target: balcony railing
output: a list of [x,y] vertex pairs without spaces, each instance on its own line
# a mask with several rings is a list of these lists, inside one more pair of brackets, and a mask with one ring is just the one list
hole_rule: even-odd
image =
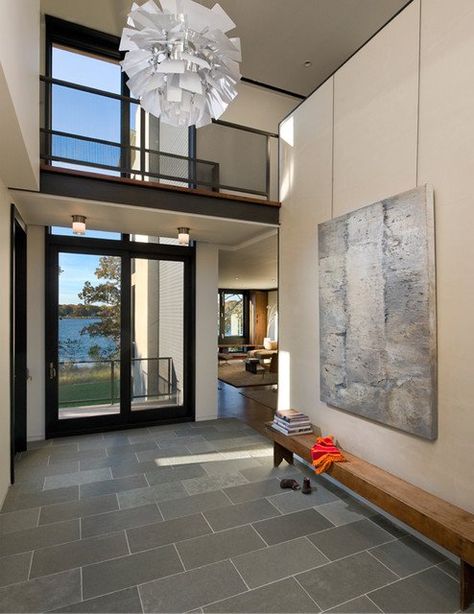
[[[118,404],[120,400],[120,360],[116,359],[82,360],[71,359],[58,362],[58,377],[59,405],[60,409],[98,406],[113,406]],[[147,405],[155,401],[159,403],[170,402],[174,405],[179,404],[179,384],[172,357],[161,357],[157,358],[135,358],[131,360],[132,372],[132,407],[142,404]]]
[[[43,113],[41,132],[41,159],[45,164],[126,178],[219,192],[250,195],[263,199],[275,198],[276,193],[277,135],[263,131],[218,120],[198,130],[166,127],[166,133],[162,128],[159,121],[145,112],[133,98],[49,77],[41,77]],[[99,138],[101,121],[110,123],[110,117],[100,115],[112,100],[116,139]]]

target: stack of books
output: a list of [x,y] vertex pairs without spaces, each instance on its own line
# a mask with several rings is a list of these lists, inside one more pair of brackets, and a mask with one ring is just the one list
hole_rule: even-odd
[[289,410],[280,410],[276,412],[273,420],[272,427],[278,431],[286,435],[294,435],[309,434],[313,432],[313,430],[308,416],[296,410],[291,409]]

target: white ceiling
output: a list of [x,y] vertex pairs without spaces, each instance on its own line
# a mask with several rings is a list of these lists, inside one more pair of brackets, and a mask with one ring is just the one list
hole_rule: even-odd
[[269,289],[278,287],[278,239],[277,230],[266,233],[259,241],[250,241],[236,249],[229,250],[221,249],[219,253],[219,287],[229,289]]
[[176,237],[178,226],[190,227],[191,238],[195,240],[235,248],[246,242],[255,240],[262,236],[266,236],[274,226],[216,217],[185,214],[178,212],[155,210],[137,206],[130,206],[86,200],[58,197],[40,193],[16,190],[11,190],[17,205],[26,223],[33,225],[69,226],[72,215],[83,215],[87,217],[87,224],[91,229],[168,237]]
[[[406,0],[220,0],[220,4],[238,26],[232,34],[241,37],[243,54],[242,74],[248,78],[306,96],[331,74],[397,12],[406,4]],[[132,0],[41,0],[42,12],[113,34],[120,35]],[[198,0],[201,4],[211,7],[215,0]],[[311,68],[305,68],[303,63],[308,60],[312,62]]]

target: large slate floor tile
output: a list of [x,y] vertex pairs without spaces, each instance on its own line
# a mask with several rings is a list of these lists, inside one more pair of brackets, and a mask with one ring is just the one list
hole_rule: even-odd
[[366,596],[362,596],[334,607],[326,611],[327,614],[378,614],[382,611]]
[[271,479],[258,482],[254,482],[231,488],[225,489],[225,492],[234,503],[239,503],[270,496],[282,492],[280,486],[278,479]]
[[395,538],[391,535],[367,519],[364,519],[359,521],[333,528],[326,531],[310,535],[309,538],[329,559],[333,560],[368,549],[383,543],[391,541]]
[[256,531],[249,525],[235,528],[224,531],[187,540],[176,544],[178,551],[186,569],[191,569],[233,557],[243,553],[265,547],[265,544]]
[[457,611],[459,607],[459,586],[456,581],[437,568],[431,568],[370,593],[370,597],[383,612],[392,613],[440,613]]
[[444,560],[444,556],[420,541],[412,537],[405,537],[405,538],[385,544],[371,550],[371,554],[374,556],[400,577],[404,577],[427,568]]
[[296,539],[233,558],[233,562],[249,587],[254,588],[313,568],[329,562],[327,558],[318,551],[304,536]]
[[147,486],[146,478],[142,475],[137,476],[133,476],[108,480],[104,481],[81,485],[80,488],[80,497],[82,498],[108,494],[117,493]]
[[0,612],[10,613],[15,612],[42,612],[61,607],[61,606],[79,601],[81,596],[80,570],[77,569],[8,586],[0,589]]
[[188,480],[192,478],[198,478],[202,476],[208,476],[200,464],[188,464],[186,465],[163,467],[157,467],[152,471],[145,475],[150,486],[154,486],[154,485],[168,482],[174,482],[182,480]]
[[369,554],[364,552],[323,566],[296,576],[298,580],[304,588],[319,605],[324,610],[383,586],[397,579],[396,575],[391,572]]
[[110,468],[87,470],[78,472],[47,476],[44,480],[44,490],[47,490],[64,487],[102,481],[112,479]]
[[0,587],[11,584],[26,581],[28,577],[32,554],[31,552],[24,552],[26,553],[17,554],[0,558]]
[[128,554],[128,547],[124,532],[120,532],[97,537],[93,537],[79,540],[69,543],[42,549],[34,552],[33,561],[30,574],[30,578],[47,575],[101,561]]
[[81,459],[79,463],[81,471],[85,470],[105,468],[108,467],[113,468],[120,465],[133,463],[138,465],[138,461],[134,452],[129,454],[102,458]]
[[99,597],[90,599],[54,610],[52,614],[66,613],[77,614],[142,614],[142,609],[137,587],[133,587]]
[[149,504],[144,506],[109,512],[88,517],[81,520],[82,537],[88,537],[141,526],[158,522],[162,520],[162,516],[156,504]]
[[115,494],[86,498],[80,500],[46,506],[41,508],[39,523],[40,525],[66,520],[83,517],[94,514],[98,514],[118,509],[118,502]]
[[320,610],[311,598],[307,595],[293,578],[289,578],[270,585],[238,595],[229,599],[212,604],[203,608],[203,612],[234,613],[295,613],[295,614],[320,612]]
[[132,444],[109,447],[106,449],[108,457],[116,456],[120,456],[124,454],[128,454],[133,453],[149,450],[156,449],[157,445],[153,440]]
[[[330,502],[338,501],[338,497],[323,486],[318,485],[315,489],[314,487],[310,494],[304,495],[299,491],[288,490],[284,491],[280,494],[270,497],[270,501],[283,513],[288,513],[308,508]],[[301,477],[300,483],[302,483],[303,477]]]
[[179,613],[198,608],[207,603],[225,599],[233,595],[243,592],[246,588],[238,573],[229,561],[225,561],[145,584],[139,587],[144,613]]
[[93,449],[78,451],[64,451],[60,450],[56,451],[53,447],[49,462],[51,464],[55,464],[67,462],[80,461],[84,459],[88,459],[95,458],[97,459],[106,457],[105,449],[101,448],[97,449]]
[[266,520],[257,522],[253,525],[266,542],[267,544],[271,545],[320,531],[332,527],[330,522],[313,509],[309,509]]
[[350,498],[351,499],[342,499],[320,505],[317,506],[317,510],[336,526],[347,524],[363,519],[365,517],[370,517],[376,515],[376,511]]
[[143,527],[127,530],[127,534],[131,551],[136,552],[151,548],[160,546],[211,533],[211,529],[201,514],[195,514],[195,515],[164,521]]
[[209,476],[207,474],[204,476],[191,479],[185,479],[181,482],[189,495],[193,495],[211,491],[218,490],[247,483],[247,480],[238,472],[236,473],[228,473],[219,475]]
[[35,527],[37,526],[40,512],[40,508],[30,508],[32,509],[21,510],[8,513],[0,514],[0,535]]
[[291,478],[302,481],[302,477],[298,467],[293,465],[282,465],[278,467],[268,466],[263,466],[259,461],[260,459],[251,457],[250,462],[254,463],[254,466],[238,470],[249,482],[260,481],[278,478],[278,479],[287,478]]
[[15,468],[15,484],[19,483],[26,479],[39,478],[43,478],[60,474],[65,474],[74,473],[79,471],[79,461],[72,462],[35,467],[26,467],[22,466],[21,461]]
[[188,494],[181,483],[164,483],[149,487],[138,488],[117,493],[120,509],[135,507],[145,505],[151,503],[166,501],[186,497]]
[[280,515],[280,512],[266,499],[258,499],[231,506],[225,508],[215,509],[203,513],[215,532],[218,531],[273,517]]
[[212,476],[238,472],[243,474],[242,470],[252,468],[258,468],[259,466],[258,461],[253,458],[245,458],[241,459],[237,459],[233,460],[225,459],[203,463],[203,467],[208,475]]
[[232,505],[228,497],[221,491],[212,491],[204,493],[173,500],[162,502],[158,504],[160,510],[165,520],[181,517],[218,508],[218,513],[223,513],[222,507],[227,507]]
[[172,545],[126,556],[87,566],[82,569],[83,579],[83,591],[85,599],[109,593],[166,576],[172,575],[182,571],[183,567],[174,547]]
[[46,491],[26,493],[18,493],[13,485],[9,490],[1,512],[7,512],[36,507],[69,501],[78,500],[79,496],[79,486],[74,486]]
[[30,551],[49,546],[78,540],[80,536],[79,523],[78,519],[66,521],[37,527],[4,535],[0,541],[0,556],[4,556],[17,553]]

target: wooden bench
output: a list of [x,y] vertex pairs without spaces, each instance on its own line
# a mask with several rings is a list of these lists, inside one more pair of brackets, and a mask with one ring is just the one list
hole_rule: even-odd
[[[347,463],[334,463],[328,473],[334,479],[460,558],[460,606],[463,611],[468,608],[474,596],[474,515],[439,498],[343,450]],[[266,426],[266,435],[274,441],[274,465],[278,466],[284,459],[292,465],[294,453],[308,462],[312,462],[311,449],[315,442],[315,435],[286,436],[271,428],[269,422]]]

